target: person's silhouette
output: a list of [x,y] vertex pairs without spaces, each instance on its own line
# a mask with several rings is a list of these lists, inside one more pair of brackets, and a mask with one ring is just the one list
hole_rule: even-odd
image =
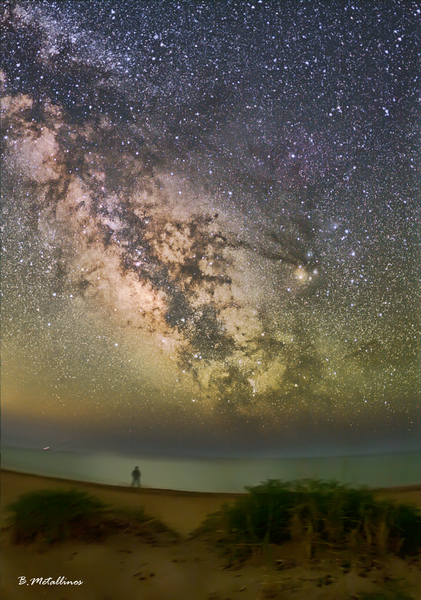
[[132,480],[131,487],[140,487],[141,485],[140,483],[141,473],[138,466],[136,466],[132,472],[131,474],[132,476]]

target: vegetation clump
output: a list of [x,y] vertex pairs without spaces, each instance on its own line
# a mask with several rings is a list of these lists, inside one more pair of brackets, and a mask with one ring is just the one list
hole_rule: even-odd
[[15,543],[29,543],[38,540],[49,544],[75,538],[90,541],[103,539],[109,535],[122,531],[143,537],[147,542],[155,544],[160,541],[171,542],[178,540],[177,533],[173,531],[158,519],[146,515],[143,509],[113,508],[106,505],[101,501],[85,492],[74,489],[66,490],[56,490],[52,489],[31,492],[24,494],[6,508],[11,512],[11,524],[13,532],[13,539]]
[[402,556],[418,553],[421,548],[421,513],[412,506],[376,499],[375,492],[365,487],[351,488],[334,481],[307,480],[291,482],[283,482],[279,480],[269,480],[259,485],[246,488],[249,494],[209,516],[195,533],[208,535],[230,555],[239,558],[258,548],[270,544],[278,545],[290,541],[295,542],[306,558],[312,558],[318,548],[348,550],[356,554],[367,553],[381,555],[391,552]]
[[105,506],[100,500],[80,491],[74,489],[68,490],[56,490],[50,489],[31,492],[24,494],[6,508],[13,514],[11,520],[14,533],[14,541],[18,543],[24,543],[42,539],[48,543],[65,540],[74,537],[95,537],[100,534],[102,518],[104,514]]

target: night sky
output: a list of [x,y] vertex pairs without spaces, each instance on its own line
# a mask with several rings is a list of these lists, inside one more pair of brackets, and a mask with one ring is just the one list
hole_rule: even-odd
[[95,449],[168,455],[283,456],[395,451],[420,448],[420,91],[421,3],[408,1],[329,1],[179,2],[117,1],[3,2],[2,129],[2,371],[3,443],[62,449]]

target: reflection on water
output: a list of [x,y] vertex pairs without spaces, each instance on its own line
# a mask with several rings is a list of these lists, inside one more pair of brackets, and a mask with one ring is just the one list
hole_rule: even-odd
[[189,491],[212,492],[243,492],[245,486],[256,485],[268,479],[292,480],[306,478],[333,479],[354,485],[367,485],[371,487],[388,487],[421,484],[421,452],[405,452],[396,454],[338,457],[271,459],[209,459],[149,458],[137,456],[127,457],[111,454],[85,454],[74,452],[33,450],[17,448],[2,448],[2,467],[6,469],[61,478],[117,485],[130,485],[132,468],[138,464],[142,472],[142,485],[146,487]]

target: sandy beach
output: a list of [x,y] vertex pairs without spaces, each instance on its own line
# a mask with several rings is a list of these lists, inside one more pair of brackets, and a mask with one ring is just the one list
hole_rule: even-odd
[[[270,598],[289,600],[344,600],[361,597],[365,593],[379,591],[385,585],[398,587],[416,600],[421,600],[421,561],[419,557],[406,561],[390,556],[366,573],[358,563],[347,573],[343,573],[332,557],[327,556],[305,562],[298,560],[293,567],[280,571],[276,569],[276,559],[291,559],[292,547],[270,547],[265,554],[254,556],[241,566],[228,566],[226,558],[219,555],[201,539],[189,539],[188,535],[211,513],[224,504],[235,499],[239,495],[180,492],[168,490],[136,489],[68,481],[7,471],[1,472],[2,582],[2,598],[22,600],[44,598],[55,600],[224,600]],[[130,532],[113,535],[104,541],[91,543],[72,541],[47,547],[37,544],[24,546],[12,544],[5,507],[26,492],[42,489],[65,489],[76,488],[87,492],[116,507],[144,508],[145,512],[160,519],[180,534],[180,541],[167,543],[147,540]],[[409,488],[383,490],[380,495],[421,507],[421,486]],[[30,581],[39,577],[60,581],[82,581],[80,585],[58,583],[52,586]]]

